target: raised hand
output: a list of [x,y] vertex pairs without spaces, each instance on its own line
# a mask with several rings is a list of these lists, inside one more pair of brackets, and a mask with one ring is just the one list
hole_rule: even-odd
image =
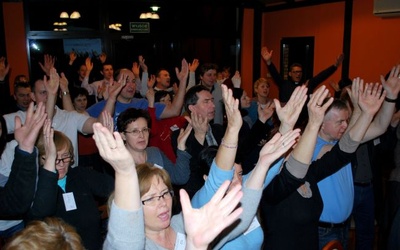
[[271,62],[271,61],[273,50],[269,51],[267,47],[263,46],[265,47],[262,47],[261,51],[261,55],[264,61],[269,65]]
[[364,80],[359,77],[355,78],[354,77],[351,87],[351,89],[346,89],[347,92],[350,97],[353,107],[353,113],[360,111],[360,108],[358,104],[359,96],[359,94],[363,92],[364,88]]
[[307,87],[303,86],[296,87],[289,100],[282,108],[280,103],[277,99],[273,99],[276,107],[276,110],[278,117],[281,122],[280,132],[285,133],[288,131],[293,129],[297,121],[303,107],[307,99]]
[[236,71],[234,75],[231,79],[233,84],[235,88],[240,88],[241,84],[241,79],[240,72],[238,71]]
[[381,75],[380,77],[383,87],[386,91],[386,97],[390,99],[397,99],[399,91],[400,91],[400,64],[398,65],[393,67],[391,71],[387,80],[385,80],[384,76]]
[[199,60],[197,59],[193,59],[192,63],[187,64],[189,65],[189,71],[191,72],[195,72],[199,65]]
[[26,118],[25,123],[22,127],[22,123],[20,117],[18,116],[15,117],[15,128],[14,133],[15,139],[18,143],[21,150],[31,153],[33,152],[34,146],[40,130],[43,125],[46,118],[47,118],[47,114],[45,112],[45,105],[40,102],[37,106],[34,112],[34,106],[33,102],[31,102],[27,111],[26,112]]
[[269,119],[270,119],[275,111],[275,106],[274,102],[270,102],[265,105],[267,106],[262,107],[262,106],[259,102],[258,105],[258,109],[257,107],[258,115],[258,119],[263,123],[264,123]]
[[319,127],[322,123],[325,115],[325,113],[328,108],[332,103],[334,99],[331,97],[328,101],[324,103],[324,100],[328,97],[329,93],[329,90],[325,87],[327,86],[323,85],[317,89],[311,96],[309,101],[307,105],[308,111],[309,121],[308,119],[308,124],[312,124]]
[[59,83],[61,91],[66,92],[68,91],[68,80],[63,72],[62,74],[61,72],[61,77],[59,79]]
[[45,73],[48,76],[50,76],[50,71],[53,67],[54,68],[55,61],[55,57],[51,56],[52,55],[45,54],[44,57],[44,66],[40,61],[39,64],[41,68]]
[[132,67],[132,69],[131,69],[133,73],[135,76],[135,77],[139,76],[140,72],[140,68],[138,63],[137,62],[133,62]]
[[130,174],[135,172],[135,164],[132,156],[126,148],[120,134],[116,132],[111,133],[106,127],[99,123],[93,123],[93,129],[94,133],[93,137],[98,148],[100,153],[101,157],[113,167],[115,171],[121,174]]
[[91,73],[89,72],[91,72],[93,68],[93,64],[90,57],[87,57],[85,61],[85,65],[87,69],[87,72]]
[[280,133],[276,133],[271,140],[266,143],[261,150],[259,154],[259,158],[257,164],[257,165],[269,168],[272,163],[291,148],[295,143],[300,134],[300,129],[296,129],[288,132],[282,136]]
[[51,68],[49,71],[49,81],[45,75],[43,81],[44,81],[44,85],[48,93],[54,96],[57,95],[58,90],[60,83],[60,78],[55,68]]
[[76,55],[75,51],[71,51],[69,54],[69,60],[70,58],[69,63],[71,65],[72,65],[76,59],[77,57],[77,53]]
[[155,99],[155,90],[152,88],[148,88],[148,90],[146,94],[146,99],[147,99],[149,104],[147,105],[152,108],[154,107]]
[[239,131],[242,125],[243,121],[239,108],[239,100],[235,100],[233,96],[232,91],[231,89],[228,89],[226,85],[222,84],[221,86],[222,90],[222,97],[224,104],[228,122],[227,127],[230,129],[235,129]]
[[370,83],[365,85],[364,90],[359,96],[359,100],[358,103],[362,111],[372,116],[373,116],[377,113],[381,106],[383,102],[386,95],[386,91],[382,91],[382,87],[383,86],[378,83],[372,84],[374,83]]
[[5,64],[6,58],[4,57],[0,57],[0,81],[3,81],[8,73],[10,68],[9,63],[6,67],[6,62]]
[[209,202],[199,209],[194,209],[192,208],[188,194],[182,188],[180,191],[180,197],[185,226],[187,237],[187,244],[186,249],[190,250],[194,249],[198,250],[203,249],[207,249],[208,245],[227,227],[237,220],[243,211],[243,208],[237,206],[243,196],[243,192],[241,192],[241,184],[234,187],[225,195],[231,182],[225,181],[217,191]]
[[139,55],[138,59],[140,67],[141,68],[143,72],[148,72],[148,67],[145,63],[145,60],[143,56],[141,55]]
[[122,74],[117,82],[115,82],[111,85],[109,87],[109,98],[113,98],[115,100],[122,89],[126,84],[127,78],[128,76],[124,74]]
[[110,133],[113,133],[114,131],[114,121],[110,114],[110,113],[105,110],[101,112],[101,114],[100,123],[110,131]]
[[336,60],[334,64],[334,66],[339,67],[342,63],[344,58],[344,54],[343,53],[339,55],[336,59]]
[[185,129],[181,128],[177,140],[177,148],[182,151],[185,151],[186,149],[186,143],[187,139],[189,136],[192,130],[192,127],[189,123]]
[[51,126],[51,122],[52,123],[50,119],[46,119],[44,124],[43,131],[43,138],[45,153],[45,162],[43,167],[47,170],[50,171],[54,172],[56,168],[55,167],[55,163],[57,156],[57,152],[56,147],[54,141],[54,130]]
[[180,72],[179,70],[176,66],[175,69],[176,75],[179,81],[181,82],[186,81],[187,78],[189,73],[189,67],[187,62],[186,59],[183,58],[181,64],[181,68]]
[[155,84],[156,78],[154,74],[152,74],[148,80],[147,85],[149,89],[152,88],[153,88],[154,84]]

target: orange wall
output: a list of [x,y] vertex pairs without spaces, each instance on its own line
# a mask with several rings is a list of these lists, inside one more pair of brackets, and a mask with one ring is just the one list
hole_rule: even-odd
[[[342,52],[344,21],[344,3],[340,2],[308,7],[300,8],[269,13],[264,13],[263,18],[263,24],[262,45],[267,46],[275,52],[273,58],[274,64],[279,65],[280,61],[280,41],[282,37],[315,36],[314,67],[314,74],[320,71],[333,63],[336,57]],[[353,0],[353,16],[351,40],[351,52],[349,56],[350,61],[349,74],[350,78],[361,77],[368,82],[374,82],[379,81],[379,76],[386,74],[391,67],[400,62],[400,37],[398,34],[400,30],[400,17],[390,18],[381,18],[373,15],[373,1],[357,0]],[[332,80],[337,82],[341,76],[341,69],[339,68],[337,72],[325,82],[325,84]],[[271,90],[271,97],[277,97],[277,89],[275,85]],[[264,76],[267,72],[264,64],[262,64],[262,73]]]
[[[282,37],[296,37],[315,36],[314,61],[314,75],[334,63],[337,57],[342,51],[342,47],[344,20],[344,3],[340,3],[325,4],[316,6],[299,8],[268,13],[264,13],[263,18],[263,23],[262,46],[267,46],[269,49],[274,51],[273,56],[273,61],[275,65],[280,65],[280,42]],[[270,97],[277,98],[277,87],[273,85],[271,88]],[[340,69],[332,76],[327,81],[333,80],[338,81],[340,78]],[[267,71],[264,63],[262,63],[262,75],[266,75]]]
[[375,82],[379,81],[379,75],[385,75],[389,71],[391,67],[400,62],[400,17],[388,18],[377,17],[373,15],[373,1],[358,0],[354,0],[352,34],[351,46],[350,77],[353,78],[359,76],[369,82]]
[[29,74],[26,43],[25,28],[23,10],[23,6],[22,2],[7,2],[3,4],[4,26],[5,35],[5,39],[7,54],[7,60],[11,68],[11,72],[9,73],[10,89],[13,93],[13,82],[16,75],[21,74],[29,75]]
[[253,49],[254,17],[254,10],[250,9],[245,9],[243,17],[243,28],[241,40],[241,70],[240,70],[242,81],[241,87],[246,91],[250,97],[252,93],[253,77]]

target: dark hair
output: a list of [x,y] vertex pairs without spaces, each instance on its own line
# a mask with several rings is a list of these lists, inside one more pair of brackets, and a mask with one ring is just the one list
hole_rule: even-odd
[[156,73],[156,75],[154,76],[158,77],[159,77],[159,76],[161,72],[161,71],[165,71],[170,72],[168,70],[164,68],[160,68]]
[[0,116],[1,130],[2,130],[0,138],[0,158],[1,160],[1,156],[5,149],[7,142],[7,133],[8,133],[7,129],[6,122],[2,114],[0,114]]
[[130,123],[135,121],[139,118],[144,118],[147,122],[149,128],[151,128],[151,119],[149,114],[147,110],[141,109],[132,108],[128,108],[119,115],[117,119],[117,129],[119,133],[124,132],[126,128]]
[[197,94],[198,93],[202,91],[206,91],[210,92],[211,91],[204,86],[202,85],[196,85],[192,87],[186,92],[184,99],[184,106],[186,111],[190,112],[189,107],[189,105],[196,105],[198,101],[199,98]]
[[26,82],[16,81],[14,85],[14,93],[18,92],[17,91],[17,89],[22,88],[31,88],[31,84],[28,82]]
[[170,96],[171,100],[171,102],[173,97],[171,93],[171,92],[163,90],[158,90],[160,91],[156,91],[155,94],[155,102],[160,102],[160,100],[168,95]]
[[198,156],[198,161],[201,177],[204,175],[209,175],[209,172],[213,161],[216,156],[218,150],[218,146],[208,146],[201,150]]
[[26,75],[20,74],[21,75],[17,75],[14,79],[14,86],[15,86],[19,83],[26,83],[30,82],[28,80],[26,81],[21,80],[21,78],[23,78],[28,79]]
[[[339,99],[335,99],[332,103],[328,108],[325,113],[325,115],[329,113],[332,109],[341,110],[348,110],[348,107],[344,101]],[[330,98],[326,98],[323,103],[323,104],[327,102],[329,99]]]
[[202,76],[209,70],[214,70],[218,71],[218,65],[211,63],[207,63],[203,64],[200,68],[200,75]]
[[295,67],[298,67],[303,68],[301,64],[299,63],[295,63],[291,64],[291,65],[289,69],[289,71],[293,71],[291,70]]
[[84,96],[88,97],[89,95],[88,91],[87,90],[87,89],[80,87],[73,87],[70,92],[71,96],[71,100],[74,101],[74,99],[81,95]]

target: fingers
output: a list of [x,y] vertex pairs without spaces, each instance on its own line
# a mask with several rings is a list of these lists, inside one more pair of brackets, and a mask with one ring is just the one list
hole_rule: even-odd
[[182,210],[184,217],[192,210],[192,208],[191,204],[190,199],[187,193],[184,189],[180,189],[180,199]]

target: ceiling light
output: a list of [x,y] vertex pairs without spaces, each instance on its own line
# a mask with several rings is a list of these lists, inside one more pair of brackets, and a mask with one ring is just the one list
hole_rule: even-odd
[[63,12],[60,14],[60,18],[69,18],[69,16],[67,12]]
[[151,19],[160,19],[159,15],[155,13],[153,13],[151,17]]
[[141,13],[140,17],[138,18],[142,19],[146,19],[146,13]]
[[71,15],[70,18],[73,19],[79,19],[81,16],[79,12],[78,11],[74,11]]
[[151,6],[150,9],[151,7],[152,11],[156,12],[157,11],[161,8],[158,6]]
[[151,19],[152,17],[152,13],[148,12],[146,14],[146,18]]

